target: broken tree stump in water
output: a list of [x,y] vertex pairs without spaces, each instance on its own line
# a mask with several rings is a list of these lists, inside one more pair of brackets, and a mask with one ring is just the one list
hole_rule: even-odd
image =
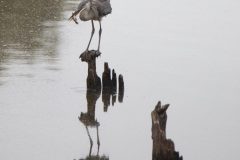
[[124,83],[123,76],[120,74],[118,78],[118,84],[119,82],[118,89],[118,100],[119,102],[123,102],[124,92]]
[[102,74],[102,82],[103,86],[102,91],[102,101],[104,105],[104,112],[107,112],[108,108],[109,105],[110,107],[110,100],[112,93],[113,88],[111,76],[111,69],[109,67],[107,62],[105,62],[104,65],[104,72]]
[[166,136],[166,129],[167,117],[166,110],[168,109],[169,105],[169,104],[164,105],[162,106],[160,100],[151,114],[152,122],[152,137],[153,143],[152,156],[152,160],[181,160],[183,159],[182,156],[179,156],[179,152],[176,152],[175,149],[174,143],[171,139],[167,139]]
[[103,91],[108,90],[111,92],[113,87],[112,83],[111,74],[111,69],[109,67],[107,62],[105,62],[104,65],[104,72],[102,73],[102,77]]
[[[102,82],[103,86],[102,93],[102,100],[104,104],[104,110],[106,113],[109,105],[110,107],[110,99],[112,95],[112,104],[113,106],[116,100],[116,96],[117,80],[117,76],[114,69],[113,68],[111,73],[111,69],[109,67],[107,62],[105,62],[104,65],[104,72],[102,74]],[[111,75],[112,72],[112,77]]]
[[114,68],[112,71],[112,80],[111,78],[112,84],[112,89],[113,93],[116,93],[117,82],[117,78]]
[[107,112],[108,111],[108,107],[109,107],[111,103],[110,102],[112,94],[107,90],[104,91],[103,89],[102,95],[102,99],[104,110],[104,112]]
[[98,76],[96,70],[96,58],[101,55],[97,54],[97,51],[93,50],[87,52],[88,51],[83,52],[80,56],[81,60],[88,63],[88,68],[87,85],[87,89],[90,89],[101,90],[101,80]]

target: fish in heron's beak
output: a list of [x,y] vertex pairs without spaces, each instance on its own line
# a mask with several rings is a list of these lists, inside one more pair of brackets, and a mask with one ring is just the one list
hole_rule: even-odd
[[73,20],[77,25],[78,23],[75,12],[73,13],[72,14],[72,15],[69,19],[69,21]]
[[74,16],[73,19],[73,20],[77,25],[78,23],[77,18]]

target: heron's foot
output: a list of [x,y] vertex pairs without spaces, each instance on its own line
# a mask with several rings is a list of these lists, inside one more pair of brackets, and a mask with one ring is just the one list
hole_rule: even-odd
[[95,50],[96,57],[100,56],[101,54],[101,53],[98,49],[96,52]]

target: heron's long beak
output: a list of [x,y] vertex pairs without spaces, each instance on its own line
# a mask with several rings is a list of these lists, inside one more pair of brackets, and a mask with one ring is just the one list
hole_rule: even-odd
[[80,11],[81,10],[76,10],[78,11],[73,12],[71,17],[68,19],[69,21],[73,20],[76,24],[78,24],[76,16],[77,16]]

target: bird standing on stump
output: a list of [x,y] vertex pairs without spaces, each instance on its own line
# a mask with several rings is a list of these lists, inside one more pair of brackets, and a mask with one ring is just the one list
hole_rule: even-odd
[[76,24],[78,24],[76,16],[79,14],[79,16],[80,20],[84,21],[88,21],[91,20],[92,28],[91,36],[87,47],[85,52],[87,53],[89,49],[90,44],[94,33],[95,31],[94,24],[94,20],[99,22],[100,29],[99,30],[99,35],[98,48],[96,54],[99,55],[101,54],[99,50],[100,50],[101,33],[102,33],[101,21],[102,17],[103,17],[111,13],[112,11],[110,0],[81,0],[76,11],[72,13],[72,15],[69,19],[69,20],[73,20]]

